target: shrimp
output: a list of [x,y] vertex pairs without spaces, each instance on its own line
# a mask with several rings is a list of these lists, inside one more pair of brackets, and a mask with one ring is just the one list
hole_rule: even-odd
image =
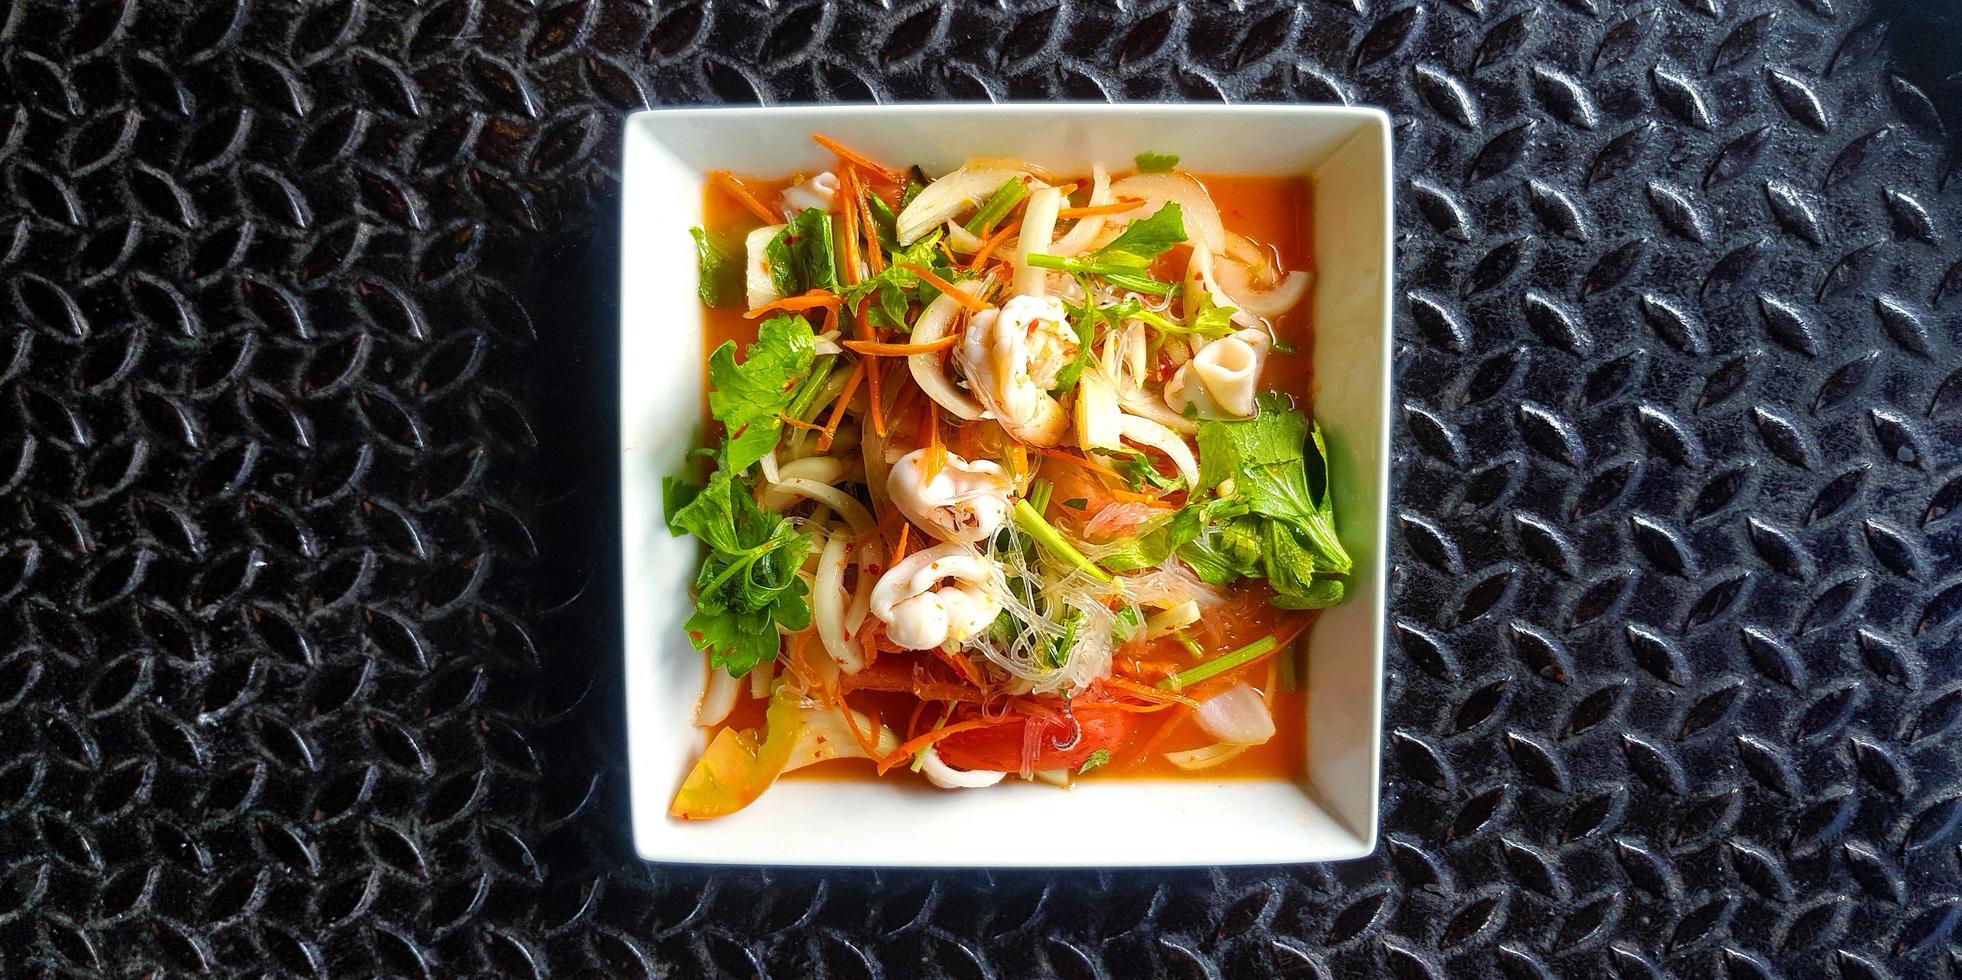
[[901,648],[917,650],[961,644],[990,627],[1001,610],[998,601],[983,587],[996,572],[990,560],[957,543],[946,543],[911,554],[890,568],[872,589],[870,611],[886,625],[886,636]]
[[999,464],[986,460],[971,461],[949,452],[940,471],[928,480],[922,464],[929,450],[918,449],[900,458],[889,471],[887,486],[889,498],[906,517],[939,540],[972,544],[990,538],[1008,519],[1013,482]]
[[1051,447],[1063,441],[1071,429],[1071,416],[1050,393],[1060,372],[1077,356],[1079,343],[1059,299],[1016,296],[997,310],[980,311],[971,318],[958,357],[974,389],[996,419],[1013,436],[1026,443]]

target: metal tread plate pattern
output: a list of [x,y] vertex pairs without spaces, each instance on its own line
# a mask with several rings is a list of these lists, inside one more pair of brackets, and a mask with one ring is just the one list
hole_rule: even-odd
[[[1942,5],[1832,0],[1307,0],[1300,3],[620,3],[18,0],[0,7],[0,944],[7,976],[220,974],[734,976],[1952,976],[1962,902],[1962,692],[1951,676],[1962,657],[1962,261],[1953,17]],[[666,103],[872,99],[1307,100],[1385,105],[1398,119],[1397,461],[1383,847],[1371,859],[1331,866],[1171,873],[795,873],[647,867],[633,858],[624,823],[611,373],[618,121],[628,109]]]

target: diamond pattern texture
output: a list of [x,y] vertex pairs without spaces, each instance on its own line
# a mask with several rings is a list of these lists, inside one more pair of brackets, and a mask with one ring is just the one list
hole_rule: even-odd
[[[1962,276],[1954,15],[1942,4],[1854,0],[1304,0],[1300,3],[623,3],[18,0],[0,7],[0,973],[12,976],[219,974],[733,976],[1952,976],[1962,909],[1962,689],[1951,678],[1962,656]],[[1177,873],[831,874],[654,868],[635,861],[625,832],[610,402],[618,118],[657,102],[1059,99],[1336,100],[1389,106],[1398,119],[1397,485],[1383,847],[1346,865]]]

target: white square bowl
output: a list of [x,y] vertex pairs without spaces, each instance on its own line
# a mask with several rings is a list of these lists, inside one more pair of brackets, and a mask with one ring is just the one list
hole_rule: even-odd
[[[1103,867],[1287,863],[1359,857],[1374,850],[1378,808],[1389,414],[1391,227],[1390,122],[1383,112],[1364,108],[1274,105],[948,104],[650,110],[629,116],[624,133],[620,368],[626,683],[633,833],[641,857],[663,862],[843,866]],[[1345,603],[1322,614],[1309,644],[1306,779],[1085,779],[1066,792],[1041,784],[1006,784],[983,791],[944,792],[886,781],[784,780],[736,815],[697,823],[668,817],[667,805],[706,740],[691,720],[704,683],[703,660],[683,635],[698,542],[670,536],[662,521],[660,479],[677,470],[702,431],[704,369],[690,227],[698,223],[705,174],[715,169],[766,176],[830,166],[832,157],[808,138],[818,131],[875,157],[945,172],[973,155],[1018,156],[1062,172],[1086,172],[1096,160],[1119,170],[1139,151],[1176,153],[1193,172],[1308,176],[1313,190],[1314,412],[1329,440],[1340,536],[1359,568]]]

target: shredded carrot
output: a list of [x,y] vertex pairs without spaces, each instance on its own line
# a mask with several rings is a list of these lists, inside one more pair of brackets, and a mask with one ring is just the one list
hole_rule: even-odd
[[986,260],[1005,239],[1018,230],[1021,224],[1020,219],[1006,224],[981,244],[970,260],[967,267],[971,270],[979,270]]
[[1169,709],[1184,707],[1177,702],[1167,701],[1148,704],[1136,704],[1125,702],[1105,702],[1099,703],[1094,707],[1133,713],[1151,713]]
[[[873,629],[861,627],[858,636],[863,653],[865,665],[870,665],[876,661],[879,651],[877,631]],[[868,751],[868,755],[874,754]]]
[[984,719],[972,719],[972,720],[951,724],[916,737],[902,744],[891,754],[880,760],[877,770],[881,776],[894,766],[943,739],[952,735],[985,727],[995,724]]
[[878,754],[878,746],[876,740],[866,734],[859,725],[852,709],[840,696],[839,702],[840,707],[848,728],[868,758],[876,758]]
[[777,417],[784,424],[800,430],[821,432],[826,431],[823,425],[800,420],[780,412]]
[[784,669],[794,677],[800,689],[808,693],[814,693],[812,681],[806,670],[803,660],[810,638],[813,634],[813,630],[807,629],[790,635],[787,640],[787,649],[781,659]]
[[1065,451],[1039,446],[1029,446],[1034,452],[1045,457],[1054,459],[1080,467],[1094,473],[1121,480],[1122,476],[1108,466],[1089,458]]
[[959,265],[959,261],[951,250],[944,236],[935,243],[951,267]]
[[712,171],[709,176],[713,182],[740,203],[766,225],[781,224],[781,218],[767,207],[748,190],[740,181],[727,171]]
[[820,134],[812,134],[812,139],[821,146],[848,162],[878,174],[889,182],[903,186],[905,182],[902,174],[877,163],[868,157]]
[[779,299],[748,310],[743,315],[745,319],[753,319],[773,310],[780,310],[792,312],[822,307],[834,308],[842,302],[841,298],[835,294],[823,289],[814,288],[799,296]]
[[894,551],[892,563],[896,564],[906,556],[908,550],[911,526],[910,522],[902,522],[900,528],[899,539]]
[[854,366],[833,408],[831,416],[825,426],[817,446],[819,453],[829,449],[841,422],[847,406],[864,377],[866,362],[858,361]]
[[913,263],[907,262],[899,264],[913,273],[943,293],[954,297],[957,302],[971,312],[981,312],[987,308],[983,301],[960,290],[928,269]]
[[932,652],[943,662],[948,664],[969,683],[979,687],[985,686],[985,682],[977,667],[965,657],[940,647],[935,647]]
[[1190,716],[1193,709],[1180,704],[1172,716],[1166,719],[1135,753],[1136,758],[1147,758],[1155,748]]
[[[838,230],[842,255],[842,267],[840,271],[846,286],[855,285],[859,281],[857,210],[848,204],[843,207]],[[853,173],[847,168],[842,175],[838,194],[848,196],[854,192]]]
[[1139,503],[1150,507],[1159,508],[1175,509],[1178,505],[1162,498],[1114,487],[1106,487],[1106,492],[1118,501]]
[[859,215],[860,231],[864,235],[868,265],[872,274],[876,275],[884,270],[884,259],[877,235],[878,227],[866,197],[869,193],[862,182],[854,179],[853,183],[854,193],[848,203],[848,207],[855,205]]
[[922,474],[925,482],[929,483],[936,478],[945,466],[947,457],[946,448],[942,440],[937,409],[932,400],[926,402],[926,415],[929,434],[928,451],[925,457]]
[[949,335],[927,343],[912,343],[906,344],[856,340],[846,340],[841,342],[841,346],[860,354],[875,356],[900,357],[922,354],[930,354],[949,349],[961,340],[960,335]]
[[[867,365],[868,407],[871,422],[876,435],[882,439],[887,435],[883,409],[882,380],[882,364],[874,362]],[[878,342],[877,336],[861,311],[857,318],[859,339],[863,342]]]
[[1103,679],[1102,683],[1126,693],[1149,701],[1177,703],[1196,708],[1199,702],[1189,697],[1175,692],[1160,690],[1150,686],[1136,683],[1120,677],[1112,676]]
[[1143,199],[1131,198],[1121,198],[1117,202],[1104,205],[1094,205],[1059,209],[1057,216],[1060,219],[1078,219],[1087,217],[1119,214],[1134,210],[1144,203]]

